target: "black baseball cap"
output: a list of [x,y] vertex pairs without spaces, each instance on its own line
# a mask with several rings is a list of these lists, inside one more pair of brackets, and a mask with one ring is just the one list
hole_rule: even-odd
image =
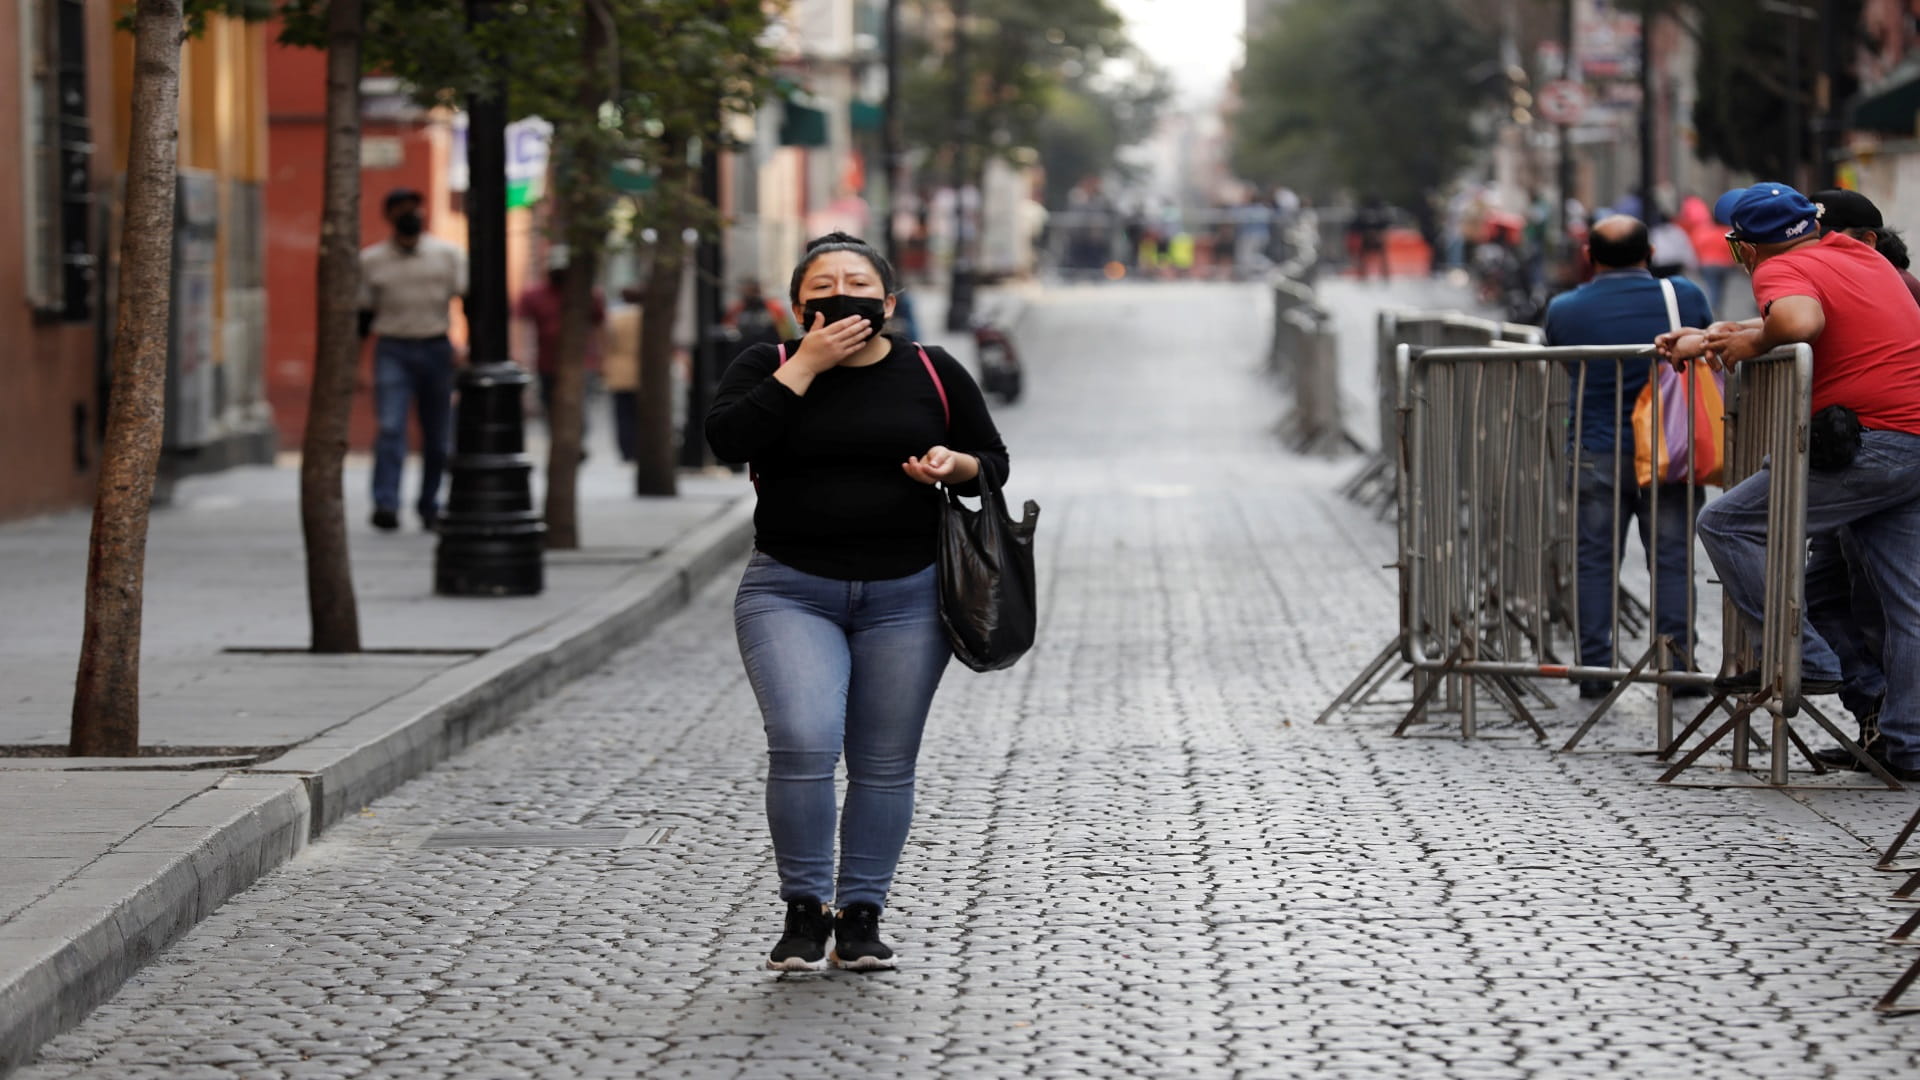
[[418,191],[410,188],[401,187],[390,190],[385,196],[383,202],[383,212],[390,211],[397,205],[406,202],[424,203],[424,199]]
[[1883,216],[1875,204],[1859,192],[1842,189],[1830,189],[1814,193],[1811,197],[1812,201],[1821,208],[1820,225],[1823,232],[1858,228],[1877,230],[1884,228]]

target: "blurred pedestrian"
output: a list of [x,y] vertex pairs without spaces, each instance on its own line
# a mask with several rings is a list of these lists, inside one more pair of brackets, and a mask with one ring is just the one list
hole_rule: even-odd
[[1652,252],[1649,270],[1657,277],[1683,276],[1692,279],[1699,275],[1699,261],[1692,237],[1685,227],[1673,219],[1666,219],[1648,229]]
[[[543,280],[522,293],[514,308],[514,315],[532,325],[535,336],[535,352],[538,396],[550,430],[553,398],[558,378],[565,289],[569,272],[569,253],[564,246],[556,246],[550,251],[547,271]],[[598,372],[601,362],[601,329],[606,321],[606,304],[601,290],[594,288],[589,330],[583,361],[583,373]],[[581,432],[583,443],[587,432],[586,413],[583,408]]]
[[469,284],[466,252],[426,232],[422,197],[414,190],[396,187],[385,195],[382,212],[391,229],[390,237],[360,251],[361,283],[358,303],[360,336],[375,335],[375,404],[378,427],[372,483],[372,525],[383,532],[398,529],[403,465],[407,455],[409,413],[416,413],[421,435],[422,472],[416,508],[425,529],[437,528],[441,484],[450,447],[455,352],[449,336],[452,299],[465,296]]
[[[794,272],[790,289],[793,313],[806,329],[799,341],[746,349],[726,370],[705,423],[709,445],[723,462],[752,462],[757,493],[755,548],[734,604],[742,659],[763,715],[769,750],[766,802],[787,921],[766,965],[780,971],[890,968],[896,962],[878,927],[913,814],[916,759],[930,703],[952,653],[940,617],[934,565],[944,483],[960,494],[977,494],[982,469],[1004,484],[1009,459],[978,388],[963,366],[946,352],[879,332],[893,311],[897,282],[884,257],[855,237],[835,232],[813,241]],[[835,768],[844,751],[848,777],[835,876]]]
[[602,379],[609,396],[617,447],[623,462],[632,463],[636,457],[636,445],[640,342],[644,313],[640,302],[642,294],[640,288],[629,286],[620,293],[624,303],[611,310],[607,319],[602,366]]
[[777,302],[765,296],[760,281],[753,277],[741,280],[738,298],[723,315],[723,323],[740,331],[742,348],[758,344],[773,344],[798,336],[798,329],[791,317]]
[[1715,311],[1721,310],[1725,301],[1725,288],[1735,266],[1724,235],[1725,227],[1713,221],[1711,213],[1704,200],[1698,196],[1689,196],[1682,202],[1675,222],[1685,231],[1693,249],[1700,282],[1710,306]]
[[1369,278],[1371,269],[1377,268],[1382,281],[1389,277],[1385,235],[1391,223],[1391,213],[1383,200],[1376,195],[1368,195],[1356,211],[1350,226],[1357,277],[1364,281]]
[[[1886,621],[1883,655],[1888,686],[1880,720],[1881,740],[1869,750],[1898,780],[1920,780],[1920,553],[1920,313],[1895,269],[1877,252],[1842,232],[1820,233],[1815,205],[1787,184],[1764,183],[1728,192],[1715,204],[1715,217],[1733,224],[1728,236],[1734,258],[1750,272],[1761,318],[1662,335],[1655,343],[1663,355],[1681,361],[1702,358],[1727,368],[1785,345],[1810,342],[1813,352],[1812,410],[1818,423],[1840,437],[1816,441],[1812,454],[1823,461],[1808,483],[1804,518],[1809,536],[1849,527],[1883,603]],[[1721,579],[1726,597],[1754,624],[1763,619],[1770,469],[1763,467],[1710,504],[1700,515],[1698,534]],[[1833,646],[1810,623],[1803,628],[1801,693],[1810,696],[1841,690],[1841,669]],[[1759,690],[1761,672],[1739,672],[1717,684],[1731,693]]]
[[[1655,630],[1677,650],[1669,666],[1687,670],[1694,652],[1693,593],[1688,556],[1692,546],[1691,512],[1705,504],[1704,488],[1662,483],[1656,492],[1635,482],[1632,411],[1652,375],[1652,360],[1629,360],[1569,365],[1578,398],[1579,428],[1571,433],[1578,465],[1574,480],[1577,509],[1577,596],[1580,664],[1592,667],[1620,667],[1614,638],[1617,577],[1628,528],[1637,520],[1639,536],[1656,588]],[[1596,273],[1591,281],[1550,301],[1545,320],[1546,345],[1555,346],[1596,345],[1640,346],[1679,325],[1708,325],[1713,313],[1700,289],[1682,276],[1658,279],[1650,272],[1651,246],[1648,228],[1637,219],[1615,214],[1593,225],[1586,247]],[[1580,683],[1580,697],[1599,698],[1612,691],[1611,683],[1589,681]]]

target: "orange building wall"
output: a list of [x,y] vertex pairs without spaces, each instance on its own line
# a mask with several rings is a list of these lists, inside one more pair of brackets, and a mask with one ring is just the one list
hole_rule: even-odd
[[[0,387],[0,463],[0,521],[88,504],[96,481],[98,410],[94,324],[40,321],[26,305],[22,106],[16,58],[20,55],[19,5],[0,5],[0,57],[6,58],[4,79],[0,79],[0,342]],[[116,139],[112,105],[111,23],[119,9],[114,0],[91,0],[88,81],[94,141],[104,149],[94,158],[94,189],[102,191],[112,173],[111,155],[103,150]],[[76,434],[88,464],[83,467],[76,460]],[[75,408],[84,413],[76,433]]]
[[[317,333],[317,262],[324,179],[325,58],[322,52],[271,45],[266,75],[270,163],[265,215],[268,314],[266,385],[283,449],[298,449],[303,438]],[[400,186],[421,192],[431,232],[465,249],[467,225],[449,181],[454,137],[448,117],[437,114],[416,120],[363,119],[362,141],[399,139],[402,149],[401,163],[393,167],[361,169],[360,247],[382,239],[390,232],[381,212],[385,193]],[[350,447],[369,450],[375,438],[370,348],[363,349],[350,430]],[[523,210],[509,214],[509,296],[518,296],[529,246],[530,215]],[[457,343],[465,340],[464,315],[454,306],[452,336]]]

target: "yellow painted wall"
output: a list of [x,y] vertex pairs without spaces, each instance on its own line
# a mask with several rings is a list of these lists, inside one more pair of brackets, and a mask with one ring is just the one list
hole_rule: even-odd
[[[269,27],[212,15],[203,33],[183,46],[178,134],[180,167],[210,171],[219,178],[221,227],[223,232],[235,211],[230,184],[266,182],[268,141],[265,70]],[[124,176],[131,123],[134,43],[131,33],[115,32],[113,57],[115,125],[114,170]],[[225,235],[215,273],[215,318],[224,320],[227,282]],[[221,337],[214,335],[215,363],[224,362]]]

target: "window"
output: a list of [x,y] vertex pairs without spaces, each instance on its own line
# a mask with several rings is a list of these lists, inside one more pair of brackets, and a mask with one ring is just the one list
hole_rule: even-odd
[[93,149],[86,88],[86,9],[84,0],[19,0],[23,117],[23,204],[27,293],[30,305],[48,317],[84,322],[92,317],[95,267],[92,243],[93,206],[91,164]]

